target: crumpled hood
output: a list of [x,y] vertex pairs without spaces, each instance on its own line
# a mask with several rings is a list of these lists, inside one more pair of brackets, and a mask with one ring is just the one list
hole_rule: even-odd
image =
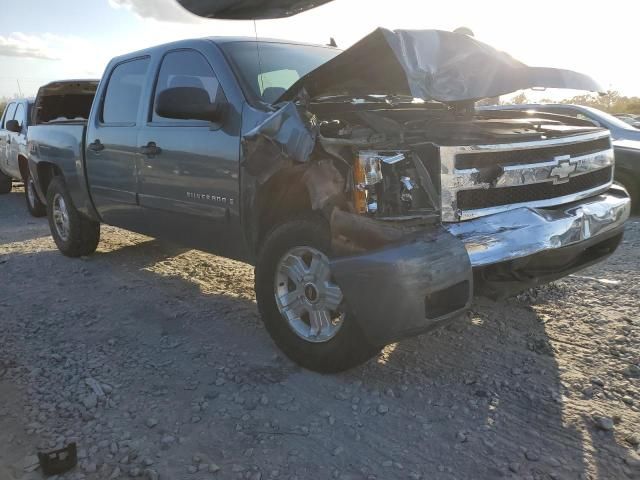
[[241,20],[262,19],[271,19],[288,17],[330,2],[331,0],[219,0],[178,0],[179,3],[190,12],[200,16],[208,18]]
[[300,79],[279,99],[292,101],[304,88],[311,98],[335,95],[347,95],[354,96],[375,94],[396,95],[407,95],[427,101],[432,100],[448,103],[471,101],[508,94],[521,89],[540,87],[549,88],[562,88],[598,92],[605,90],[590,77],[573,71],[549,68],[530,67],[499,51],[467,35],[437,30],[390,30],[379,28],[350,48]]

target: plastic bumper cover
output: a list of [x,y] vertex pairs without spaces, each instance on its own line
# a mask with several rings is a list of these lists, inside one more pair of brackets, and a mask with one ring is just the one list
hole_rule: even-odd
[[331,260],[331,271],[342,290],[346,301],[367,338],[372,344],[383,345],[398,339],[427,331],[456,316],[468,309],[473,299],[473,273],[464,244],[444,229],[439,226],[406,239],[401,243],[374,252]]

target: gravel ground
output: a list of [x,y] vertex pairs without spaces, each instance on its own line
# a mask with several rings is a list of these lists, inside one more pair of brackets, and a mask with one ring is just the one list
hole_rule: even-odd
[[43,478],[32,455],[77,441],[80,460],[77,468],[60,479],[288,479],[615,479],[640,478],[640,270],[640,220],[633,218],[620,251],[605,263],[507,302],[478,301],[470,315],[439,331],[392,345],[369,364],[340,375],[322,376],[298,368],[278,353],[258,319],[252,288],[254,271],[248,265],[178,247],[106,226],[96,255],[73,261],[59,254],[50,238],[46,220],[28,217],[21,192],[0,198],[0,480]]

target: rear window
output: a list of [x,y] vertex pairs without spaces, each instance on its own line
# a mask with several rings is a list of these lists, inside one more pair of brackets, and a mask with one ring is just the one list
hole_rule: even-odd
[[34,125],[61,122],[65,123],[84,122],[88,120],[98,83],[98,80],[70,80],[68,81],[54,82],[40,88],[34,105],[29,104],[27,116]]
[[110,77],[105,96],[102,113],[102,122],[106,124],[111,124],[134,125],[137,119],[143,89],[146,83],[147,74],[149,63],[149,58],[142,58],[120,64],[114,68]]
[[73,121],[85,121],[88,119],[94,96],[94,94],[88,93],[84,94],[48,95],[40,98],[38,102],[36,123],[64,122]]

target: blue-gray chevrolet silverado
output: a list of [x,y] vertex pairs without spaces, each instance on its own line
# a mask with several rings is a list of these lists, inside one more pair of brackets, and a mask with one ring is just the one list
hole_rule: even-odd
[[630,205],[626,190],[613,184],[614,156],[609,133],[587,121],[569,117],[532,119],[523,112],[482,111],[473,107],[478,100],[532,87],[602,90],[590,77],[569,71],[528,66],[466,35],[433,30],[409,31],[378,29],[344,52],[335,48],[284,41],[241,38],[211,38],[176,42],[112,59],[101,81],[55,82],[39,89],[29,139],[29,153],[39,195],[46,200],[51,234],[62,253],[71,257],[86,256],[97,250],[101,222],[254,263],[257,305],[275,343],[299,365],[322,372],[342,371],[367,360],[391,341],[425,332],[468,310],[475,294],[503,297],[581,269],[612,254],[621,240]]

